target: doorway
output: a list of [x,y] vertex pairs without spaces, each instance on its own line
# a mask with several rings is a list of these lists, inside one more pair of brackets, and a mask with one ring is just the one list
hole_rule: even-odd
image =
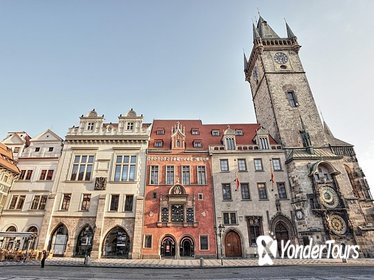
[[225,239],[225,256],[233,258],[242,257],[242,255],[241,240],[239,234],[233,231],[230,231],[226,234]]

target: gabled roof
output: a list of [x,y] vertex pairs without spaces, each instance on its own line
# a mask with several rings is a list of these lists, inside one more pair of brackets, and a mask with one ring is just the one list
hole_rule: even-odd
[[5,145],[1,143],[0,144],[0,166],[1,166],[7,169],[12,172],[16,173],[17,174],[20,172],[14,160],[13,159],[13,154],[10,148],[9,148]]
[[55,133],[49,129],[47,129],[47,130],[43,132],[35,137],[31,139],[31,142],[43,141],[49,141],[53,142],[58,141],[62,141],[62,138],[60,137]]
[[[172,127],[178,122],[184,127],[186,136],[185,140],[186,146],[186,150],[207,150],[209,145],[222,145],[222,137],[224,136],[224,132],[229,128],[233,130],[243,130],[243,136],[236,136],[236,145],[250,145],[255,143],[253,141],[256,135],[257,131],[261,126],[257,123],[249,124],[203,124],[201,120],[154,120],[150,137],[149,146],[150,149],[155,149],[154,144],[156,140],[163,140],[163,147],[156,149],[169,150],[171,146]],[[202,142],[202,147],[198,148],[193,146],[193,141],[197,140]],[[212,133],[213,129],[219,132],[219,136],[213,136]],[[277,144],[275,140],[269,136],[270,144]],[[163,135],[156,134],[159,129],[165,130]],[[192,129],[197,129],[200,134],[192,134]]]
[[[21,145],[25,144],[26,140],[20,137],[20,132],[9,132],[8,135],[2,142],[3,143],[6,145]],[[24,132],[22,132],[26,134],[28,133]]]

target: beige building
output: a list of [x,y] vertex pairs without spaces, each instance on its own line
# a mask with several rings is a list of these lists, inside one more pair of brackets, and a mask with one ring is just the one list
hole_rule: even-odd
[[260,235],[271,235],[278,240],[290,240],[294,244],[296,235],[293,223],[294,219],[291,204],[291,196],[286,169],[284,152],[281,148],[267,132],[257,124],[243,124],[239,125],[231,125],[223,131],[218,131],[222,136],[222,145],[210,145],[209,150],[211,155],[216,215],[216,223],[218,238],[219,255],[225,257],[255,257],[257,253],[256,239]]
[[4,239],[2,247],[8,249],[32,249],[37,247],[38,243],[38,238],[45,212],[45,208],[49,194],[51,194],[53,182],[56,176],[57,167],[62,148],[62,139],[52,131],[48,129],[34,138],[31,138],[26,132],[9,132],[3,142],[12,148],[13,152],[18,159],[17,163],[20,173],[17,179],[10,190],[0,221],[0,231],[12,232],[13,236],[8,233]]
[[359,165],[353,149],[353,145],[349,144],[334,137],[327,125],[321,121],[309,84],[298,53],[300,48],[296,36],[286,23],[287,37],[280,38],[261,16],[256,26],[253,26],[253,41],[254,45],[249,59],[245,58],[244,69],[246,79],[250,84],[257,120],[282,146],[286,155],[286,168],[289,176],[292,193],[292,200],[296,221],[299,243],[308,244],[311,238],[316,243],[322,243],[326,240],[333,239],[339,244],[359,244],[363,256],[374,257],[374,210],[371,195],[364,174]]
[[39,244],[55,256],[83,256],[90,253],[92,258],[108,257],[139,258],[142,238],[145,162],[145,153],[149,136],[149,125],[143,124],[143,115],[139,116],[132,109],[125,115],[120,115],[117,123],[104,123],[104,117],[97,114],[94,109],[85,116],[81,115],[79,125],[71,127],[66,136],[63,150],[53,190],[47,205],[47,213],[43,223],[41,240]]

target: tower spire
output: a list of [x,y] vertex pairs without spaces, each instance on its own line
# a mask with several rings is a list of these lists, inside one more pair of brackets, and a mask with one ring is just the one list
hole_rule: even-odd
[[257,24],[257,28],[260,38],[263,39],[279,38],[279,37],[275,32],[267,23],[268,22],[261,17],[263,16],[259,16],[259,19]]
[[287,37],[290,38],[296,38],[296,37],[288,24],[286,20],[285,18],[285,20],[287,33]]

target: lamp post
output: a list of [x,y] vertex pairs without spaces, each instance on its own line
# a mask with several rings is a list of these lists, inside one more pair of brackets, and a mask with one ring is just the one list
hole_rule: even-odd
[[[225,230],[225,226],[221,224],[219,224],[217,228],[217,226],[213,227],[215,228],[215,230],[217,237],[219,237],[220,245],[220,253],[221,265],[223,265],[223,253],[222,238],[222,234],[224,231]],[[218,251],[217,253],[217,260],[218,258]],[[217,239],[218,242],[218,238]]]

